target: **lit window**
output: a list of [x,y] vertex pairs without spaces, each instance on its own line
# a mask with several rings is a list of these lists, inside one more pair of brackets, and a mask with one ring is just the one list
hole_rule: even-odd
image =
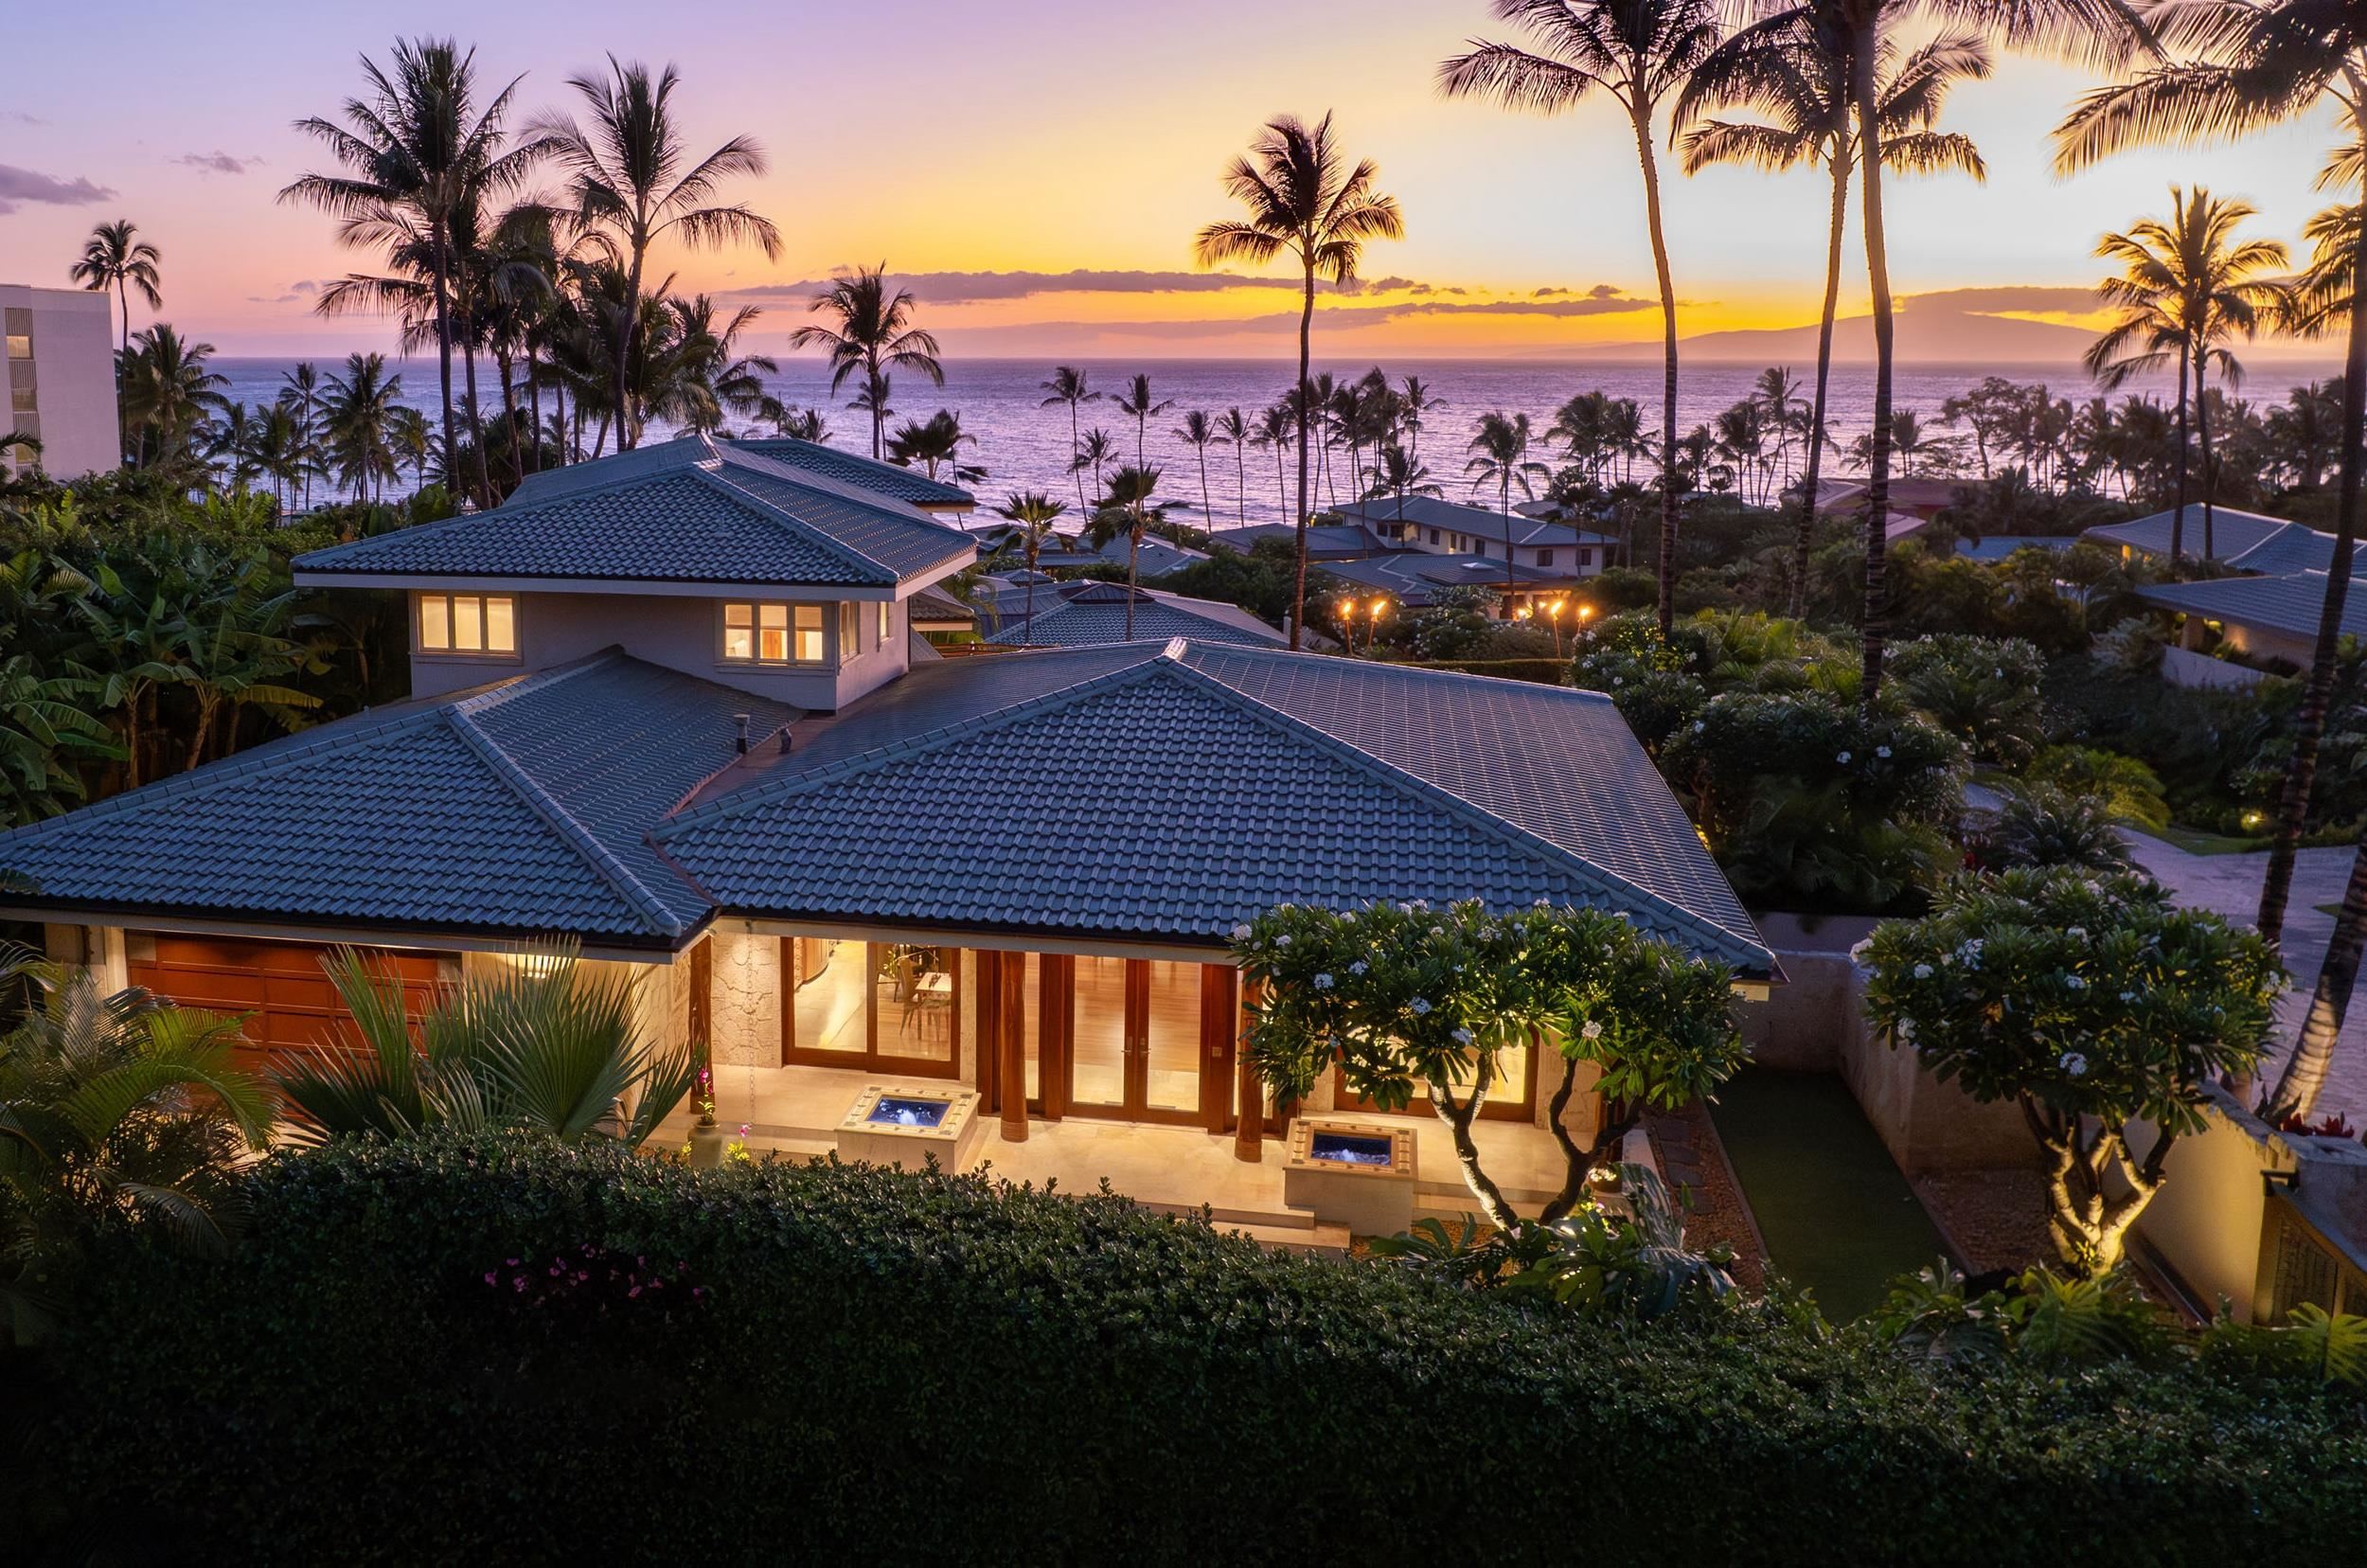
[[726,602],[722,607],[721,659],[728,663],[785,664],[822,664],[825,660],[823,606],[775,603]]
[[515,603],[511,596],[421,594],[418,597],[418,649],[432,652],[511,654],[517,651]]
[[892,605],[886,601],[881,601],[878,606],[878,644],[883,648],[888,644],[892,630]]
[[859,619],[857,607],[852,601],[840,604],[838,634],[839,655],[842,662],[851,660],[858,653]]
[[33,356],[30,333],[9,333],[7,337],[7,357],[11,360],[30,360]]
[[38,411],[38,388],[31,386],[17,386],[12,388],[12,410],[18,413],[32,413]]

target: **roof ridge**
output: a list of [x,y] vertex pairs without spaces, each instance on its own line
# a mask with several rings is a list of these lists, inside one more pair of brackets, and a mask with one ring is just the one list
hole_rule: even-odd
[[[411,541],[462,525],[479,523],[501,516],[508,521],[569,502],[673,476],[674,469],[618,471],[614,476],[557,490],[546,497],[517,500],[514,494],[493,508],[459,512],[450,517],[392,531]],[[291,565],[316,571],[321,561],[341,556],[392,536],[382,534],[365,536],[318,549],[294,558]],[[711,456],[691,459],[678,472],[694,474],[714,462]],[[598,457],[542,472],[559,473],[602,462]],[[634,452],[660,450],[654,447],[630,449]]]
[[[812,543],[848,562],[884,577],[890,581],[900,581],[902,574],[815,526],[798,518],[724,473],[722,465],[698,465],[692,470],[701,479],[754,511],[779,531],[795,535],[801,542]],[[739,454],[744,459],[752,454]]]
[[[874,746],[792,777],[754,784],[663,820],[652,830],[653,841],[664,843],[692,824],[741,814],[755,807],[789,798],[810,789],[944,747],[956,739],[1002,728],[1041,712],[1150,677],[1165,655],[1151,652],[1148,644],[1114,646],[1143,648],[1143,657],[1014,704]],[[1023,653],[1016,657],[1042,657]]]
[[1746,937],[1709,917],[1685,906],[1522,826],[1488,811],[1448,790],[1314,724],[1243,691],[1215,675],[1165,652],[1158,662],[1176,674],[1200,684],[1223,700],[1302,737],[1318,746],[1381,776],[1383,780],[1403,791],[1409,791],[1484,829],[1550,860],[1557,861],[1660,910],[1682,927],[1705,928],[1731,942],[1772,958],[1763,941]]
[[437,710],[447,717],[453,729],[526,806],[546,822],[628,902],[650,927],[668,937],[681,935],[685,926],[620,860],[528,775],[493,738],[484,732],[460,704]]
[[[1424,668],[1386,661],[1358,661],[1367,673],[1384,673],[1397,679],[1424,679],[1455,685],[1502,681],[1503,677],[1482,675],[1460,669]],[[1549,696],[1557,701],[1575,700],[1585,705],[1614,705],[1608,694],[1576,687],[1524,681],[1520,683],[1525,694]],[[1201,650],[1226,656],[1239,656],[1281,660],[1296,658],[1323,658],[1330,656],[1282,648],[1227,644],[1210,646]]]

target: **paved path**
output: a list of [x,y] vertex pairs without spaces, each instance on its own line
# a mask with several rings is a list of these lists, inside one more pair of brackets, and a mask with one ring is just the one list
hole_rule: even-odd
[[[2294,982],[2279,1007],[2280,1028],[2264,1078],[2270,1083],[2294,1042],[2333,929],[2334,918],[2324,911],[2340,902],[2355,854],[2350,846],[2302,849],[2286,918],[2284,959]],[[2127,833],[2134,860],[2184,904],[2213,911],[2249,928],[2256,916],[2268,853],[2197,855],[2147,835]],[[2316,1108],[2321,1113],[2341,1113],[2356,1126],[2367,1127],[2367,995],[2353,1005],[2339,1042],[2330,1079]]]

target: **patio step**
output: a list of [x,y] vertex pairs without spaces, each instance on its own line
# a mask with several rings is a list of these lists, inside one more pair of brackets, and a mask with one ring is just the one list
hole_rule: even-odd
[[1304,1225],[1273,1226],[1219,1223],[1218,1227],[1222,1232],[1241,1235],[1263,1245],[1283,1251],[1312,1256],[1347,1256],[1351,1238],[1346,1227],[1335,1224],[1318,1224],[1311,1221]]
[[1217,1228],[1246,1227],[1282,1231],[1311,1231],[1319,1227],[1312,1212],[1291,1209],[1248,1209],[1181,1202],[1137,1199],[1139,1206],[1158,1212],[1194,1218],[1204,1212]]

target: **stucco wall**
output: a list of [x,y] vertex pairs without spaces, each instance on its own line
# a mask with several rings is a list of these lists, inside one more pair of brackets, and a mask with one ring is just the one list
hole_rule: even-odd
[[[2136,1221],[2135,1231],[2156,1250],[2206,1308],[2226,1297],[2238,1320],[2251,1321],[2258,1276],[2266,1203],[2263,1171],[2294,1169],[2298,1162],[2293,1147],[2216,1088],[2205,1109],[2205,1131],[2180,1138],[2164,1164],[2164,1184]],[[2151,1148],[2152,1129],[2146,1125],[2131,1136],[2139,1149]]]
[[717,1065],[780,1065],[782,986],[779,966],[780,939],[718,929],[708,938],[714,945],[712,994],[713,1058]]
[[113,296],[78,290],[0,285],[0,311],[30,311],[36,407],[32,419],[18,417],[6,391],[13,376],[4,353],[0,353],[0,436],[20,428],[38,435],[43,443],[40,466],[54,477],[69,478],[115,470],[120,461],[114,372]]
[[[713,597],[554,593],[518,595],[519,654],[472,658],[414,652],[411,663],[414,696],[438,695],[578,659],[614,645],[643,660],[802,708],[824,710],[839,707],[901,673],[908,666],[906,602],[892,604],[889,634],[883,645],[878,634],[876,605],[867,602],[857,606],[859,652],[844,667],[775,671],[720,661],[719,600]],[[826,643],[835,650],[836,626],[826,615]],[[410,613],[416,639],[417,609]]]

